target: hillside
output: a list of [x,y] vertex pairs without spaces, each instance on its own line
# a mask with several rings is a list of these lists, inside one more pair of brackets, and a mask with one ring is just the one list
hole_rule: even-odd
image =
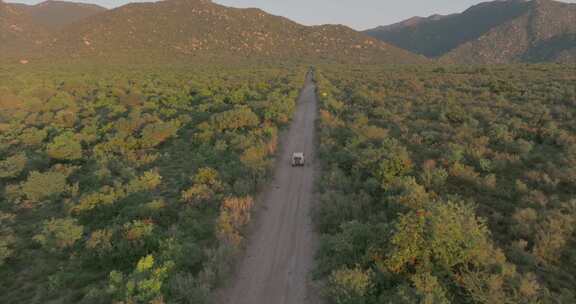
[[35,51],[40,47],[47,37],[47,32],[39,26],[31,22],[30,18],[25,11],[17,7],[5,3],[0,0],[0,53],[2,57],[12,56],[17,57],[21,55],[25,55]]
[[50,30],[59,30],[66,26],[78,21],[102,12],[106,11],[106,9],[100,6],[91,4],[68,2],[62,1],[49,0],[32,6],[24,5],[20,5],[21,8],[27,12],[33,22]]
[[443,62],[496,64],[497,63],[528,62],[558,61],[573,62],[574,55],[576,27],[576,5],[548,0],[509,0],[482,3],[472,7],[460,14],[445,16],[436,15],[428,18],[413,18],[397,24],[366,31],[365,33],[381,40],[411,51],[433,58],[441,57]]
[[526,13],[519,17],[491,30],[480,38],[466,43],[446,54],[442,60],[446,62],[493,64],[517,62],[538,62],[547,61],[576,62],[575,52],[576,48],[576,4],[561,3],[549,0],[536,0],[531,2],[530,10]]
[[482,3],[472,7],[462,13],[445,16],[435,15],[428,18],[415,17],[391,26],[380,27],[364,32],[367,34],[379,39],[414,52],[430,57],[438,57],[465,42],[478,38],[492,28],[518,16],[527,11],[529,3],[523,0],[512,0],[508,1],[498,1]]
[[423,62],[425,59],[362,34],[343,26],[323,26],[309,27],[298,24],[285,18],[271,15],[257,9],[240,9],[224,7],[205,0],[171,0],[153,3],[133,3],[105,12],[84,20],[66,28],[58,34],[47,50],[50,54],[62,58],[64,54],[70,54],[70,59],[92,59],[146,62],[160,62],[184,60],[217,60],[254,58],[255,59],[321,59],[337,61],[370,62],[374,61],[394,63]]

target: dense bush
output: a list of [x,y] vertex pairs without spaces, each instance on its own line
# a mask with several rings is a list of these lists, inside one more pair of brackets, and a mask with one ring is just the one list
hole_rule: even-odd
[[323,163],[318,206],[315,215],[322,237],[315,276],[326,279],[326,293],[334,303],[572,303],[576,297],[576,266],[574,187],[576,127],[572,96],[576,89],[576,70],[570,66],[531,66],[490,68],[481,73],[473,68],[446,67],[441,74],[431,68],[357,67],[323,66],[317,76],[321,101],[320,118],[320,153]]
[[48,249],[48,250],[63,249],[73,246],[78,240],[82,238],[83,232],[83,227],[77,224],[75,219],[68,218],[64,219],[52,219],[43,223],[43,228],[40,234],[34,236],[34,240],[40,243]]
[[24,170],[27,163],[27,159],[25,154],[21,153],[12,156],[0,162],[0,178],[9,178],[16,177]]
[[81,143],[77,140],[72,132],[66,132],[54,138],[52,142],[47,145],[47,153],[50,157],[61,160],[77,160],[82,158],[82,148]]
[[41,173],[37,171],[32,171],[25,182],[22,185],[22,192],[27,198],[33,201],[40,201],[48,197],[58,195],[65,191],[66,187],[66,176],[59,172],[51,172]]
[[305,69],[251,68],[225,69],[217,68],[151,68],[147,67],[103,70],[89,68],[65,71],[52,66],[29,71],[24,67],[0,68],[0,78],[13,80],[0,83],[0,131],[0,303],[207,303],[212,290],[225,279],[231,268],[232,257],[242,245],[244,226],[249,222],[254,193],[260,183],[266,180],[276,148],[278,130],[288,122],[304,79]]

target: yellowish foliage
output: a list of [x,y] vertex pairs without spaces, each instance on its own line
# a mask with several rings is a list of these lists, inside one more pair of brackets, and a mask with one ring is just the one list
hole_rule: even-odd
[[236,247],[240,245],[243,239],[241,235],[241,230],[245,225],[249,223],[251,216],[251,210],[254,204],[253,198],[249,196],[242,198],[231,197],[224,200],[221,207],[217,228],[218,234],[220,239]]

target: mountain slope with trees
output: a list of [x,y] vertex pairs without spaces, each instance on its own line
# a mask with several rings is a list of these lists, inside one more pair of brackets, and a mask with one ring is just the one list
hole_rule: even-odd
[[443,62],[454,63],[470,63],[489,64],[523,62],[538,62],[555,61],[574,62],[576,44],[573,37],[576,33],[576,5],[548,0],[509,0],[482,3],[472,7],[462,13],[445,16],[435,15],[428,18],[412,18],[400,23],[385,27],[381,27],[366,31],[365,33],[386,42],[429,57],[441,58]]
[[466,43],[453,50],[444,56],[443,60],[450,62],[487,64],[492,64],[520,62],[561,61],[574,62],[576,46],[574,35],[576,35],[576,4],[561,3],[549,0],[533,0],[529,11],[521,16],[499,27],[493,29],[478,39]]
[[73,59],[111,59],[161,62],[179,60],[220,60],[234,58],[268,58],[273,60],[292,59],[319,59],[364,62],[378,61],[383,62],[423,62],[425,59],[362,34],[343,26],[321,26],[309,27],[298,24],[285,18],[271,15],[257,9],[239,9],[226,7],[204,0],[171,0],[153,3],[133,3],[98,15],[67,28],[58,34],[48,49],[51,54],[57,56],[70,53]]
[[53,0],[49,0],[36,5],[10,4],[14,6],[18,6],[27,13],[33,22],[50,30],[59,30],[71,24],[107,10],[106,8],[94,4],[80,3]]
[[435,15],[428,18],[415,17],[391,26],[380,27],[364,32],[374,37],[414,52],[430,57],[438,57],[465,42],[478,38],[492,28],[520,15],[528,9],[529,3],[523,0],[513,0],[509,1],[498,1],[478,4],[461,13],[447,16]]
[[41,27],[31,22],[30,17],[25,11],[18,7],[7,4],[0,0],[0,58],[4,54],[15,54],[24,55],[38,49],[48,37],[48,33]]

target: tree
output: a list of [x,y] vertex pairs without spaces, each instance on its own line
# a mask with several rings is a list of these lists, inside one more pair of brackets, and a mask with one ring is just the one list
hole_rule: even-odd
[[267,120],[272,121],[276,123],[281,124],[287,123],[290,119],[291,115],[293,112],[295,105],[294,100],[290,99],[284,98],[278,95],[279,96],[270,96],[273,101],[267,106],[263,117]]
[[250,127],[254,127],[260,124],[260,120],[258,116],[248,107],[244,106],[239,106],[234,109],[217,114],[213,115],[211,119],[211,122],[215,129],[219,131],[231,130],[233,131],[244,128]]
[[449,304],[451,303],[447,297],[447,293],[445,289],[439,281],[438,278],[429,273],[421,273],[423,274],[418,274],[412,277],[412,282],[416,291],[417,295],[420,299],[419,303],[424,304]]
[[328,285],[327,294],[338,304],[360,304],[367,303],[367,297],[369,293],[373,288],[374,284],[372,281],[373,273],[369,270],[362,270],[359,266],[353,269],[345,268],[334,271],[328,278]]
[[195,203],[208,201],[213,198],[214,194],[212,190],[208,185],[202,184],[197,184],[182,192],[182,199],[186,202],[193,202]]
[[176,135],[181,125],[180,121],[174,120],[166,122],[159,122],[146,125],[142,131],[141,146],[144,148],[152,148],[157,146],[161,144],[168,139]]
[[437,168],[435,160],[426,160],[422,166],[422,171],[420,175],[420,179],[422,180],[424,186],[429,189],[441,190],[445,183],[448,177],[448,173],[444,168]]
[[162,292],[163,285],[174,267],[174,262],[169,261],[160,265],[159,266],[153,255],[148,255],[141,258],[137,263],[136,267],[130,275],[126,276],[118,271],[112,271],[109,275],[109,281],[108,292],[112,294],[116,300],[126,303],[164,303]]
[[55,159],[62,160],[77,160],[82,158],[82,147],[80,141],[76,139],[72,132],[66,132],[62,134],[54,138],[54,139],[47,147],[47,152],[49,156]]
[[59,172],[49,172],[41,173],[37,171],[32,171],[25,182],[22,185],[23,194],[29,199],[36,202],[40,201],[49,197],[61,194],[66,188],[66,176]]
[[0,266],[1,268],[4,264],[6,259],[10,257],[13,253],[12,245],[15,243],[15,237],[11,234],[0,234]]
[[483,221],[478,219],[469,205],[459,202],[455,202],[438,202],[427,205],[427,209],[414,211],[401,216],[396,226],[396,233],[391,240],[395,248],[388,257],[386,264],[389,270],[397,273],[407,271],[416,267],[426,271],[432,271],[432,269],[443,269],[450,272],[454,265],[462,265],[483,258],[490,247],[487,228]]
[[[474,215],[474,211],[467,203],[447,201],[431,204],[425,210],[410,212],[400,217],[396,227],[396,232],[392,239],[393,250],[383,262],[377,262],[383,272],[389,271],[393,273],[403,274],[412,279],[415,284],[422,284],[422,275],[438,277],[442,276],[450,280],[428,292],[427,296],[433,296],[435,292],[441,289],[448,290],[448,285],[455,285],[468,290],[470,298],[479,303],[530,303],[538,297],[539,286],[534,282],[528,283],[532,287],[521,292],[516,282],[526,279],[515,272],[515,267],[506,261],[506,256],[492,245],[486,225]],[[438,285],[438,281],[434,282],[428,277],[429,282]]]
[[231,197],[225,199],[221,206],[220,215],[218,219],[217,230],[220,240],[230,245],[234,248],[238,248],[240,245],[243,239],[240,233],[242,228],[250,221],[251,210],[254,204],[253,198],[249,196],[242,198]]
[[533,252],[539,261],[545,264],[551,264],[559,262],[562,251],[567,245],[575,230],[576,218],[576,200],[574,200],[569,203],[563,204],[561,210],[554,210],[549,212],[543,220],[536,228]]
[[70,128],[74,127],[75,124],[77,119],[76,111],[71,109],[65,109],[57,112],[54,118],[54,124],[59,127],[64,128]]
[[74,97],[68,93],[64,91],[58,91],[55,95],[51,96],[48,101],[44,104],[44,110],[49,111],[56,111],[61,110],[67,108],[71,108],[75,107]]
[[162,181],[162,177],[157,170],[150,170],[145,172],[140,176],[130,181],[126,187],[126,193],[133,193],[143,191],[151,191],[155,189],[160,185]]
[[102,229],[100,230],[96,230],[92,232],[89,238],[86,243],[86,248],[91,250],[95,250],[99,252],[104,252],[108,251],[112,249],[112,241],[113,231],[110,229]]
[[204,184],[209,186],[213,188],[219,189],[223,187],[220,180],[218,171],[212,168],[208,167],[203,167],[202,169],[201,167],[193,178],[193,182],[197,184]]
[[412,162],[408,154],[405,149],[401,148],[394,153],[389,154],[386,158],[380,161],[379,165],[377,169],[377,176],[381,179],[383,188],[387,188],[392,181],[396,178],[404,175],[411,171],[412,167]]
[[132,242],[142,242],[144,239],[152,236],[155,227],[154,223],[150,220],[134,220],[134,221],[124,224],[124,235],[126,239]]
[[363,265],[371,261],[372,250],[377,248],[376,244],[381,236],[388,234],[388,232],[375,225],[358,221],[348,221],[341,224],[339,228],[340,232],[332,235],[326,235],[322,238],[319,250],[319,254],[324,257],[319,262],[317,268],[317,272],[325,274],[329,274],[336,269],[340,269],[344,266]]
[[201,202],[205,202],[210,200],[214,198],[215,194],[223,189],[223,186],[219,178],[218,170],[217,172],[214,168],[205,167],[198,170],[198,171],[192,179],[193,183],[192,187],[182,192],[182,199],[186,202],[196,203]]
[[399,178],[393,181],[388,191],[394,194],[389,198],[390,202],[397,204],[416,210],[422,209],[426,207],[426,205],[430,203],[430,197],[423,186],[419,185],[413,177],[402,177],[404,178]]
[[48,134],[48,132],[44,129],[38,129],[34,127],[32,127],[24,130],[21,135],[20,139],[24,145],[29,146],[36,146],[42,144],[46,138]]
[[60,250],[72,247],[78,240],[82,238],[84,227],[80,225],[78,225],[76,220],[72,218],[53,219],[44,221],[42,231],[34,237],[34,240],[40,243],[48,249],[53,250],[59,249]]
[[266,157],[268,154],[268,150],[266,146],[262,144],[258,144],[260,145],[255,145],[247,148],[241,156],[241,160],[244,165],[251,169],[258,175],[262,173],[266,168],[268,164]]
[[16,238],[11,228],[8,227],[8,224],[12,224],[15,219],[15,214],[4,213],[0,211],[0,268],[4,265],[6,259],[13,255],[14,251],[13,246],[16,241]]
[[4,160],[0,162],[0,179],[5,178],[11,178],[16,177],[21,174],[26,166],[28,159],[24,153],[19,153]]

